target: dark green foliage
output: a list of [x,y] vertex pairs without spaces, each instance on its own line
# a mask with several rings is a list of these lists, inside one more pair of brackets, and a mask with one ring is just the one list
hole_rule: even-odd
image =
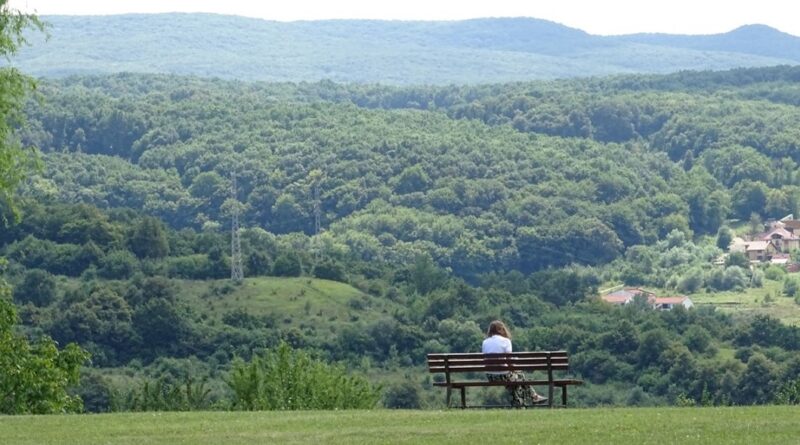
[[138,275],[132,279],[125,295],[125,299],[131,307],[137,307],[153,299],[163,299],[167,301],[176,301],[177,287],[174,282],[162,276],[150,277],[145,277]]
[[417,255],[409,271],[409,281],[417,292],[424,295],[428,294],[434,290],[443,286],[447,278],[446,274],[435,265],[430,257],[426,255]]
[[754,354],[748,359],[746,369],[740,381],[739,391],[734,396],[734,401],[740,404],[761,404],[771,402],[775,390],[778,385],[777,378],[778,378],[776,366],[773,362],[761,354]]
[[39,269],[30,269],[25,274],[21,283],[16,286],[13,293],[15,302],[23,303],[30,302],[37,306],[45,306],[54,301],[57,295],[56,282],[55,278],[47,272]]
[[101,259],[99,272],[100,276],[110,279],[126,279],[132,276],[138,270],[138,261],[135,256],[126,250],[117,250],[108,253]]
[[397,409],[419,409],[421,401],[419,385],[409,381],[404,381],[401,383],[390,386],[384,391],[383,404],[386,408]]
[[[777,399],[782,382],[795,380],[800,369],[791,359],[800,346],[799,331],[771,319],[729,317],[705,305],[689,311],[654,312],[644,298],[622,309],[594,302],[600,282],[620,282],[687,293],[757,286],[761,278],[737,255],[725,268],[710,265],[721,253],[712,240],[724,221],[762,202],[753,224],[795,209],[800,196],[794,128],[800,116],[791,101],[793,68],[468,87],[395,88],[336,84],[255,84],[159,76],[128,75],[68,79],[43,85],[46,102],[29,105],[30,125],[21,137],[45,150],[46,173],[23,184],[19,209],[24,218],[0,232],[0,253],[9,257],[11,280],[21,283],[32,268],[58,275],[59,288],[48,307],[25,305],[21,311],[25,333],[47,332],[60,341],[77,340],[94,354],[93,364],[116,385],[111,393],[95,378],[76,391],[93,400],[91,410],[134,409],[125,394],[137,392],[147,409],[185,409],[172,395],[185,375],[207,383],[219,408],[232,401],[221,379],[234,355],[246,357],[281,341],[354,369],[417,369],[428,351],[478,351],[487,323],[500,317],[513,328],[515,349],[565,349],[573,355],[576,374],[594,383],[581,404],[738,403],[748,360],[762,354],[774,380],[762,394],[745,388],[761,404]],[[234,165],[237,169],[246,275],[314,276],[346,281],[364,294],[345,299],[323,297],[328,283],[312,280],[246,279],[241,286],[230,285],[230,225],[229,176]],[[298,293],[258,294],[252,290],[267,282],[305,283]],[[193,355],[208,368],[174,375],[169,360],[188,360]],[[421,405],[431,406],[428,383],[418,386]],[[392,390],[393,405],[409,404],[401,388]],[[315,191],[319,191],[320,234],[314,228]]]
[[85,372],[81,377],[79,384],[75,391],[83,402],[83,408],[85,412],[94,413],[102,413],[112,411],[115,394],[108,380],[96,372]]
[[727,251],[731,243],[732,239],[732,235],[730,229],[724,226],[720,227],[717,233],[716,243],[717,247],[723,250],[723,251]]
[[379,388],[375,387],[359,376],[349,376],[341,366],[334,366],[312,358],[306,352],[294,350],[286,343],[282,343],[279,347],[254,357],[249,363],[240,360],[234,363],[228,382],[235,395],[234,408],[245,410],[291,410],[314,409],[372,409],[380,398]]
[[145,381],[141,386],[132,390],[122,397],[115,409],[122,411],[189,411],[206,410],[210,407],[209,390],[205,381],[195,381],[188,376],[182,384],[173,384],[162,379]]
[[302,272],[302,266],[299,258],[297,255],[290,252],[279,256],[276,259],[272,269],[272,274],[276,276],[292,277],[293,276],[300,276]]
[[129,239],[129,243],[132,251],[140,258],[161,258],[165,256],[169,253],[169,246],[165,230],[162,223],[155,218],[145,217],[141,221],[135,228]]
[[95,344],[107,347],[111,355],[103,359],[95,356],[95,361],[101,364],[112,364],[116,362],[113,356],[117,351],[128,352],[135,345],[137,340],[132,323],[132,310],[124,299],[111,289],[96,284],[88,289],[79,291],[71,303],[64,301],[64,307],[54,316],[49,330],[52,336],[61,343],[76,342],[83,344]]
[[575,302],[580,301],[588,296],[596,294],[599,281],[597,277],[589,273],[576,270],[563,269],[561,270],[550,270],[538,272],[531,275],[531,287],[543,300],[554,304],[561,307],[569,302]]
[[727,268],[732,266],[736,266],[742,268],[750,268],[750,261],[746,254],[739,252],[733,252],[729,254],[725,261],[725,267]]
[[344,266],[335,260],[326,258],[314,265],[313,274],[314,277],[322,279],[326,279],[336,281],[344,281],[346,276]]
[[183,339],[189,334],[190,328],[187,319],[186,309],[168,298],[152,298],[137,307],[132,316],[132,320],[138,334],[146,348],[146,355],[154,357],[177,349],[179,341]]

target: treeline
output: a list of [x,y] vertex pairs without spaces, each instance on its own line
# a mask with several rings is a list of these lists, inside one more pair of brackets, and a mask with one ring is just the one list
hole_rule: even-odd
[[[800,330],[764,316],[741,321],[707,307],[690,311],[655,312],[646,305],[615,308],[594,300],[598,284],[608,278],[609,270],[578,267],[544,270],[529,274],[513,271],[481,274],[473,286],[436,265],[430,257],[418,256],[403,268],[379,261],[315,257],[313,243],[298,243],[300,236],[269,237],[274,250],[260,250],[259,264],[272,264],[271,276],[292,256],[299,266],[288,275],[313,276],[317,271],[334,269],[346,272],[336,279],[350,282],[365,293],[347,302],[349,319],[314,327],[315,312],[332,314],[326,306],[297,313],[260,312],[256,309],[211,309],[213,302],[232,298],[251,284],[248,280],[240,287],[225,280],[215,281],[198,297],[195,282],[170,277],[172,263],[187,256],[212,263],[213,254],[229,241],[226,235],[165,227],[152,218],[119,211],[106,213],[85,205],[64,205],[40,209],[27,205],[22,210],[31,217],[4,234],[5,254],[11,261],[8,275],[14,285],[14,295],[28,334],[46,334],[60,343],[76,342],[92,353],[92,366],[74,392],[82,397],[88,410],[230,409],[234,404],[228,380],[229,372],[258,373],[259,351],[278,348],[282,342],[312,354],[325,362],[337,362],[358,373],[404,373],[416,376],[386,385],[382,404],[391,407],[439,406],[442,397],[424,372],[408,371],[424,364],[426,353],[438,351],[476,351],[487,323],[501,317],[512,325],[516,349],[567,349],[573,356],[573,372],[592,383],[577,395],[579,405],[615,404],[646,405],[685,403],[710,404],[797,403],[796,385],[800,372],[796,351],[800,348]],[[61,261],[25,263],[58,254],[64,244],[95,251],[99,259],[78,273],[44,270]],[[676,232],[648,252],[640,250],[629,264],[640,266],[653,259],[667,263],[696,248]],[[254,404],[261,386],[250,387],[243,376],[235,388]],[[360,399],[375,402],[377,391],[354,382],[353,391],[365,391]],[[246,409],[272,406],[273,398],[262,395],[264,405],[242,405]],[[194,278],[209,279],[215,275],[199,268]],[[218,273],[229,273],[226,254]],[[287,292],[273,297],[277,299],[298,298]],[[256,361],[245,366],[239,359]]]
[[[225,380],[236,364],[283,342],[326,362],[339,362],[359,372],[409,376],[385,389],[384,406],[438,406],[440,394],[414,370],[430,351],[476,351],[487,322],[500,317],[512,325],[516,349],[568,349],[574,358],[575,372],[590,382],[575,399],[582,405],[691,403],[706,404],[797,403],[799,330],[768,318],[736,319],[708,309],[662,313],[639,307],[611,308],[592,300],[600,283],[621,282],[689,292],[759,287],[767,280],[784,280],[780,271],[751,269],[745,258],[733,256],[719,269],[709,265],[723,251],[710,240],[731,235],[722,224],[731,217],[758,222],[798,211],[797,110],[792,101],[794,67],[722,73],[466,87],[395,88],[331,84],[253,84],[163,76],[125,75],[68,79],[41,85],[42,100],[28,104],[29,124],[19,132],[22,142],[43,150],[43,173],[25,181],[18,194],[21,218],[0,230],[0,255],[9,259],[8,275],[27,335],[47,334],[62,344],[75,341],[92,353],[93,369],[78,389],[89,410],[160,409],[171,406],[224,407],[232,398]],[[247,277],[305,277],[348,283],[362,293],[346,302],[341,314],[308,300],[301,313],[262,312],[215,304],[240,297],[261,279],[230,284],[230,218],[240,215],[244,270]],[[275,293],[275,299],[302,301],[304,289]],[[785,295],[798,294],[796,279],[785,280]],[[234,172],[237,180],[236,197],[231,191]]]
[[[138,208],[175,228],[227,229],[230,219],[231,177],[236,172],[243,225],[279,234],[298,232],[314,235],[316,218],[340,249],[401,264],[421,251],[471,281],[480,271],[513,269],[527,272],[575,263],[604,264],[622,256],[630,246],[654,243],[676,229],[688,237],[716,233],[726,218],[749,219],[754,213],[763,219],[797,213],[800,197],[795,128],[800,116],[794,106],[752,99],[753,88],[772,88],[790,95],[793,67],[723,73],[466,87],[395,88],[330,84],[251,84],[161,76],[122,75],[103,78],[75,78],[43,86],[44,103],[30,106],[30,123],[22,139],[45,150],[46,174],[30,183],[23,193],[42,202],[84,202],[105,208]],[[703,84],[718,82],[719,88],[691,89],[692,81]]]

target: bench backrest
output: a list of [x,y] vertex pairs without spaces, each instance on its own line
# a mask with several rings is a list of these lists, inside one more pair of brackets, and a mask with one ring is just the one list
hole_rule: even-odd
[[568,353],[564,351],[540,351],[538,352],[519,352],[496,354],[470,353],[432,353],[427,355],[428,368],[430,373],[442,373],[491,372],[518,371],[568,371]]

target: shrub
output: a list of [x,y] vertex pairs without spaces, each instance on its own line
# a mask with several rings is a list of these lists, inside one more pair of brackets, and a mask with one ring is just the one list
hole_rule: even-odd
[[147,380],[138,388],[132,389],[114,410],[137,411],[192,411],[208,409],[210,404],[209,397],[211,390],[207,387],[205,379],[197,383],[190,377],[186,377],[183,384],[172,384],[162,378],[154,381]]
[[737,266],[743,268],[749,268],[750,264],[749,258],[745,254],[741,252],[734,252],[729,254],[725,262],[725,267]]
[[703,274],[701,268],[693,268],[688,271],[684,276],[682,276],[677,285],[678,290],[683,293],[694,293],[698,291],[701,287],[703,283]]
[[406,381],[401,383],[390,386],[386,391],[384,395],[384,405],[386,408],[399,409],[420,409],[420,398],[418,385],[408,381]]
[[783,287],[783,294],[789,297],[794,297],[799,295],[797,290],[800,290],[800,284],[796,278],[790,277],[785,277]]
[[777,281],[782,280],[786,274],[786,270],[782,267],[774,265],[771,265],[765,269],[764,275],[766,279]]
[[334,260],[330,259],[325,259],[316,264],[313,270],[313,274],[316,278],[325,279],[342,282],[345,281],[345,271],[342,265]]
[[280,254],[275,261],[272,273],[276,276],[293,277],[300,276],[302,272],[302,267],[298,256],[294,254]]
[[138,268],[138,260],[133,254],[125,250],[118,250],[108,253],[101,261],[101,266],[99,273],[102,277],[112,279],[128,279]]
[[294,410],[317,409],[372,409],[380,398],[380,388],[372,385],[363,377],[349,376],[342,366],[331,365],[313,358],[305,352],[293,349],[286,343],[281,343],[277,348],[255,356],[249,363],[238,359],[234,362],[228,383],[234,394],[234,408],[245,410]]

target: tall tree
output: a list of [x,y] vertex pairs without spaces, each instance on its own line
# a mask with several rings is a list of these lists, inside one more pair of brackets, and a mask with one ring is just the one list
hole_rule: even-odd
[[[14,327],[18,317],[11,299],[11,292],[4,280],[0,277],[0,413],[6,414],[79,412],[82,408],[81,398],[67,394],[67,386],[77,383],[80,367],[88,358],[88,353],[74,344],[67,345],[63,350],[59,350],[55,342],[46,337],[32,343],[27,338],[16,333]],[[14,139],[14,129],[23,123],[22,107],[25,94],[35,88],[33,80],[11,67],[0,68],[0,225],[7,225],[9,216],[16,218],[17,214],[12,198],[17,185],[36,163],[35,151],[23,149]],[[10,7],[7,0],[0,0],[0,54],[8,61],[26,41],[23,33],[27,28],[44,29],[43,23],[34,15],[22,13]],[[4,260],[0,258],[0,269],[4,264]]]
[[[17,213],[12,200],[12,195],[17,185],[37,162],[37,158],[33,149],[24,149],[14,139],[14,129],[23,123],[22,107],[25,94],[35,89],[35,82],[12,66],[0,68],[0,129],[0,224],[7,225],[9,216],[16,219]],[[29,28],[44,30],[44,25],[35,15],[22,13],[8,5],[8,0],[0,0],[0,55],[10,62],[13,55],[27,42],[23,32]]]
[[129,240],[132,251],[140,258],[161,258],[165,256],[169,253],[169,244],[167,238],[166,231],[163,225],[158,219],[151,217],[144,217],[135,228]]

